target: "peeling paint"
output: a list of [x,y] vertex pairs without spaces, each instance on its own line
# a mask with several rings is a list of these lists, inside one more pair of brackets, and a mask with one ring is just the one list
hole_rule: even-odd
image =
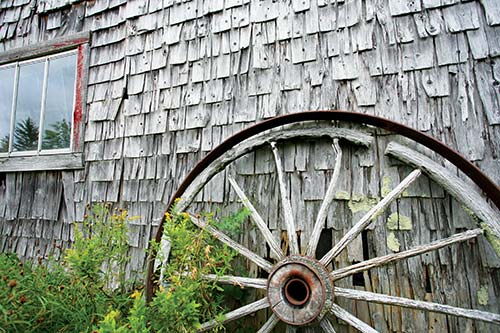
[[477,295],[478,303],[481,305],[487,305],[489,301],[489,297],[488,290],[486,286],[483,286],[478,290]]
[[483,230],[485,231],[484,234],[486,238],[499,258],[500,258],[500,238],[493,234],[490,227],[485,223],[481,223],[480,225]]
[[394,252],[399,252],[400,250],[400,243],[398,239],[396,237],[394,233],[395,232],[390,232],[387,236],[387,247]]
[[410,218],[406,216],[397,213],[393,213],[388,217],[386,225],[388,229],[391,230],[412,230],[412,222]]
[[351,200],[349,201],[348,206],[352,213],[355,213],[363,211],[369,211],[372,207],[376,205],[379,200],[377,199],[379,198],[371,198],[365,197],[358,195],[353,195]]

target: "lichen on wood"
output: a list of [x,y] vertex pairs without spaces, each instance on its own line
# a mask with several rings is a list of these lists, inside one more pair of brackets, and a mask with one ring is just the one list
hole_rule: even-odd
[[399,252],[400,250],[400,243],[398,239],[396,237],[394,232],[390,232],[387,236],[387,244],[388,248],[394,252]]
[[398,213],[393,213],[387,218],[387,222],[386,225],[389,230],[412,230],[413,224],[412,226],[412,221],[409,217],[402,215]]
[[379,200],[378,198],[365,197],[360,195],[353,195],[351,200],[350,201],[349,199],[348,206],[352,213],[356,213],[360,212],[369,211],[372,207],[376,205]]
[[487,305],[489,301],[489,297],[488,290],[486,286],[483,286],[478,290],[477,295],[478,303],[481,305]]
[[493,249],[499,258],[500,258],[500,238],[497,237],[491,230],[489,226],[485,223],[481,223],[480,225],[483,230],[485,231],[484,235],[491,245]]

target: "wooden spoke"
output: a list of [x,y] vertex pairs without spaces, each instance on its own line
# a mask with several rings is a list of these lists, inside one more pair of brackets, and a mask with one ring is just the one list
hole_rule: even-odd
[[325,266],[329,264],[353,239],[357,237],[366,226],[375,218],[386,209],[389,204],[394,200],[420,176],[421,172],[418,168],[412,172],[385,197],[380,201],[361,218],[335,245],[320,261]]
[[236,182],[235,180],[228,176],[229,181],[233,188],[245,207],[251,212],[252,219],[259,229],[264,238],[268,244],[272,253],[279,259],[283,259],[284,257],[280,247],[274,238],[272,234],[267,225],[257,211],[243,191]]
[[233,311],[229,312],[224,315],[224,319],[220,322],[215,320],[211,320],[207,322],[203,323],[198,331],[203,332],[211,329],[222,323],[224,323],[232,321],[250,314],[262,309],[269,307],[269,303],[266,297],[259,300],[239,308]]
[[379,332],[377,331],[367,324],[359,319],[336,304],[332,304],[330,310],[330,312],[340,319],[343,320],[355,328],[364,333],[375,333]]
[[432,242],[427,244],[418,246],[412,249],[405,251],[391,254],[371,259],[343,268],[331,272],[331,276],[334,281],[344,277],[376,267],[388,264],[400,260],[421,254],[429,251],[436,250],[449,245],[476,237],[482,233],[482,229],[474,229],[462,233],[456,234],[450,237]]
[[488,312],[470,309],[460,308],[431,302],[419,301],[406,298],[386,295],[363,291],[335,287],[335,296],[348,298],[349,299],[373,302],[388,305],[393,305],[441,313],[472,319],[484,321],[493,323],[500,324],[500,315]]
[[459,177],[449,167],[445,167],[426,156],[408,147],[399,144],[395,142],[390,142],[387,146],[385,154],[396,158],[403,162],[420,168],[425,171],[428,176],[432,179],[463,205],[469,209],[484,223],[490,228],[492,233],[498,238],[500,238],[500,212],[492,207],[488,202],[484,200],[483,195],[468,183]]
[[306,256],[314,257],[315,253],[325,221],[327,216],[328,210],[334,198],[334,190],[338,180],[340,172],[342,157],[342,151],[338,143],[339,140],[336,138],[333,142],[332,148],[336,154],[335,164],[333,174],[328,188],[318,213],[317,217],[306,251]]
[[282,168],[282,164],[277,147],[275,142],[271,142],[272,149],[275,160],[281,197],[282,204],[284,212],[284,221],[286,226],[290,247],[290,254],[299,254],[300,252],[298,245],[298,241],[296,231],[291,205],[287,191],[285,183],[284,174]]
[[211,226],[205,222],[191,215],[191,219],[194,224],[203,229],[207,231],[211,234],[216,238],[230,247],[256,264],[260,267],[268,272],[272,271],[272,265],[271,263],[242,245],[236,242],[226,235],[220,231]]
[[265,279],[234,276],[218,276],[214,274],[203,275],[204,279],[217,282],[223,284],[228,284],[248,288],[263,289],[267,289],[267,280]]
[[257,332],[258,333],[267,333],[271,332],[278,323],[280,321],[278,317],[273,313],[267,321]]
[[322,328],[325,333],[336,333],[336,332],[332,324],[329,319],[325,317],[320,323],[320,327]]

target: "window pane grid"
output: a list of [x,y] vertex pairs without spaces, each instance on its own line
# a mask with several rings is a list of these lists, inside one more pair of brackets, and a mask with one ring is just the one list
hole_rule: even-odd
[[15,66],[14,82],[13,95],[12,97],[11,112],[9,130],[9,146],[8,153],[12,151],[13,147],[13,142],[14,134],[13,130],[15,122],[15,106],[17,102],[18,81],[19,77],[19,66],[18,62]]
[[40,117],[39,126],[37,151],[40,152],[42,147],[42,141],[44,124],[45,108],[46,102],[47,88],[47,84],[49,68],[49,60],[48,57],[45,61],[44,68],[44,74],[42,92],[41,106]]
[[[5,140],[8,149],[0,149],[0,156],[22,156],[46,154],[66,153],[71,151],[74,144],[72,139],[74,131],[73,116],[75,105],[77,58],[77,50],[71,50],[62,53],[0,66],[0,71],[14,67],[14,74],[8,132],[7,136],[2,139],[2,148]],[[40,70],[35,67],[43,61],[43,72],[41,80],[37,80],[36,74],[40,75]],[[51,100],[51,105],[47,105],[49,96]],[[51,67],[52,63],[60,65]],[[52,97],[50,94],[50,89],[52,89]],[[36,89],[41,86],[41,91]],[[1,113],[8,110],[0,110]],[[20,80],[22,86],[20,90]]]

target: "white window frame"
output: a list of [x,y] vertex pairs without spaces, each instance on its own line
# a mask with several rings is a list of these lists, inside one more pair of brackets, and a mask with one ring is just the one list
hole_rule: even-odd
[[[32,171],[41,170],[55,170],[78,169],[83,168],[83,136],[87,80],[88,76],[88,69],[89,49],[88,45],[90,34],[86,32],[77,35],[61,38],[40,44],[7,51],[0,54],[0,68],[15,67],[15,73],[12,106],[10,112],[9,136],[10,136],[8,152],[0,152],[0,172]],[[73,101],[70,148],[56,149],[42,149],[43,126],[47,85],[48,67],[48,61],[69,54],[76,54],[77,59]],[[21,65],[39,61],[44,61],[44,81],[42,91],[39,130],[38,145],[37,150],[25,151],[13,151],[15,111],[18,93],[19,69]]]

